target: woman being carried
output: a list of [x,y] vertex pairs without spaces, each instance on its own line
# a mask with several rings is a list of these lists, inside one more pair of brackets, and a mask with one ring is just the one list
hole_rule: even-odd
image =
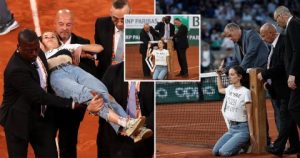
[[[109,94],[107,89],[103,83],[93,76],[83,70],[78,66],[73,64],[79,64],[80,55],[82,51],[98,53],[102,51],[103,47],[100,45],[94,44],[88,45],[72,44],[68,44],[60,45],[57,35],[53,32],[44,32],[41,37],[42,47],[44,47],[44,51],[46,56],[50,71],[50,83],[52,88],[57,95],[64,98],[72,98],[76,102],[82,104],[88,104],[93,97],[91,92],[95,92],[103,98],[104,105],[97,114],[101,117],[109,121],[116,133],[120,132],[128,136],[133,136],[144,123],[145,121],[145,117],[140,117],[136,119],[132,118],[128,118],[127,114],[124,110]],[[120,130],[120,127],[123,127],[123,130]]]

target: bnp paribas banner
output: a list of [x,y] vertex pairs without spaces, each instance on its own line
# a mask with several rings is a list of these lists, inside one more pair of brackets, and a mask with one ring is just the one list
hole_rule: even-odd
[[[163,17],[167,15],[126,15],[125,18],[125,31],[126,37],[125,39],[126,43],[133,43],[137,42],[137,44],[140,40],[140,33],[143,28],[144,24],[147,23],[154,28],[157,24],[157,23],[161,22]],[[199,46],[200,34],[200,28],[201,20],[200,15],[170,15],[171,17],[171,23],[174,24],[174,20],[175,18],[179,18],[182,22],[183,24],[187,26],[188,30],[188,35],[189,43],[190,45]],[[175,33],[177,29],[175,25]]]

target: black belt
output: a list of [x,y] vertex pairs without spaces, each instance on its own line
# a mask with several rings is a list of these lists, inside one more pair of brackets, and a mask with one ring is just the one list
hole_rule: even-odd
[[245,122],[239,122],[233,121],[229,121],[229,124],[232,125],[237,125],[241,123],[247,123]]
[[50,71],[49,69],[50,73],[61,68],[66,66],[71,65],[71,62],[66,62],[68,63],[63,63],[50,69]]

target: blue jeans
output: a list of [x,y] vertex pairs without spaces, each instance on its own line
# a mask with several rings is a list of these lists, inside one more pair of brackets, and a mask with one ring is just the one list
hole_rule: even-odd
[[[58,96],[65,98],[72,98],[74,102],[88,104],[93,97],[90,91],[95,91],[103,97],[104,107],[99,111],[98,115],[104,119],[108,121],[108,113],[109,108],[111,109],[120,116],[127,118],[128,116],[124,110],[115,100],[111,101],[109,99],[109,94],[107,89],[105,85],[95,77],[81,69],[80,67],[73,65],[68,65],[54,71],[50,75],[50,83],[53,89]],[[117,133],[120,126],[116,124],[110,122],[111,125]]]
[[153,75],[153,79],[155,80],[159,79],[157,80],[163,80],[165,77],[168,71],[168,67],[167,66],[157,65],[155,68]]
[[213,149],[213,151],[212,151],[215,156],[231,156],[237,154],[243,146],[247,145],[250,137],[248,126],[248,123],[246,122],[244,123],[240,123],[236,125],[230,125],[228,132],[227,132],[218,140]]

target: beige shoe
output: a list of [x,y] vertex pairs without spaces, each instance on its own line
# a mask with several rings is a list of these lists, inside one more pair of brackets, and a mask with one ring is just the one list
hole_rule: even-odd
[[153,134],[152,130],[145,127],[142,127],[138,129],[139,133],[135,136],[133,136],[134,142],[135,143],[139,142],[140,141],[148,138],[152,136]]
[[129,119],[127,122],[126,127],[124,129],[125,134],[128,136],[130,136],[137,132],[139,128],[143,126],[145,122],[145,117],[143,116],[141,117],[136,119],[130,118]]

